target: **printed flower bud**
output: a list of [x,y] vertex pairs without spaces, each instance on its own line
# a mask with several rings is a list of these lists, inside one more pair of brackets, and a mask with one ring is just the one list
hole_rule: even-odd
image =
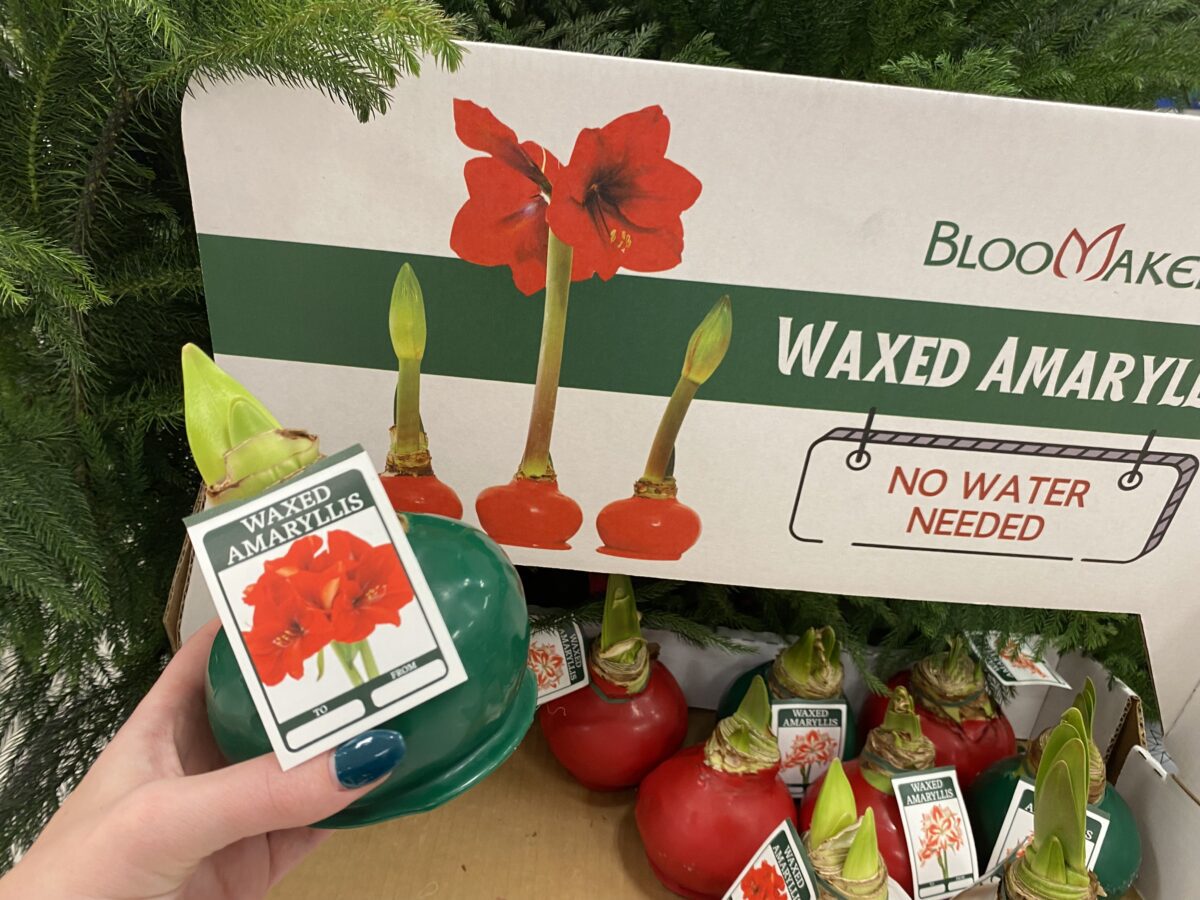
[[712,308],[694,332],[689,342],[681,376],[698,385],[703,384],[716,370],[722,361],[730,344],[732,329],[732,310],[729,295],[724,295]]
[[425,351],[426,339],[426,320],[421,286],[410,264],[406,263],[400,269],[393,286],[389,314],[389,330],[393,349],[398,360],[422,360]]

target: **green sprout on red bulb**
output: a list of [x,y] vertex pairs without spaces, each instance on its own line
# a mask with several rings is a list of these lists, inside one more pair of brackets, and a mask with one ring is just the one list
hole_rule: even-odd
[[804,839],[817,876],[823,884],[837,893],[821,888],[821,898],[835,896],[861,898],[865,900],[886,900],[888,893],[888,879],[887,870],[879,851],[874,810],[868,807],[860,819],[857,815],[855,796],[840,760],[835,759],[826,774],[821,791],[817,798],[810,829]]
[[405,262],[394,281],[389,309],[389,334],[397,361],[398,371],[390,445],[382,481],[394,509],[400,512],[432,513],[461,519],[463,505],[454,490],[436,477],[420,412],[420,387],[421,365],[426,348],[427,332],[423,292],[411,265]]
[[679,378],[659,423],[642,476],[634,485],[634,496],[607,504],[597,516],[596,526],[602,540],[601,553],[630,558],[665,560],[678,559],[699,540],[701,525],[699,514],[677,500],[677,484],[674,475],[675,445],[688,410],[699,389],[716,371],[728,351],[732,334],[732,311],[730,299],[726,294],[711,308],[690,338]]

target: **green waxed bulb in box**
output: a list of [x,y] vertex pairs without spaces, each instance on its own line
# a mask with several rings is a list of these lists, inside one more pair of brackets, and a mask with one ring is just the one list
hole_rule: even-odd
[[[526,665],[529,645],[528,615],[518,574],[497,544],[479,529],[441,516],[410,514],[403,519],[409,541],[467,673],[468,681],[380,725],[405,736],[408,750],[403,764],[381,785],[343,811],[317,824],[326,827],[355,827],[434,808],[472,787],[509,757],[531,725],[536,703],[536,683]],[[184,350],[185,396],[189,440],[205,474],[211,503],[254,495],[319,458],[316,437],[282,427],[249,392],[190,345]],[[270,743],[224,631],[215,638],[208,662],[206,688],[208,718],[220,750],[234,762],[271,752]],[[247,407],[259,414],[244,416]]]
[[[527,612],[518,575],[496,544],[478,529],[438,516],[411,514],[407,517],[409,539],[469,676],[467,682],[377,727],[395,729],[405,736],[408,750],[403,762],[382,785],[341,812],[317,824],[324,827],[354,827],[432,809],[473,786],[505,760],[521,741],[532,722],[536,699],[535,681],[526,666],[529,637]],[[209,719],[221,751],[233,762],[270,752],[270,744],[223,631],[217,638],[209,659],[206,687]]]

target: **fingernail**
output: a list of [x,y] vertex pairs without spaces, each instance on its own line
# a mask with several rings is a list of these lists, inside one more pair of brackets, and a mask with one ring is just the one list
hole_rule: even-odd
[[375,729],[364,733],[338,747],[332,757],[333,772],[337,781],[346,789],[355,789],[374,782],[390,772],[402,761],[406,751],[405,742],[401,734],[393,730]]

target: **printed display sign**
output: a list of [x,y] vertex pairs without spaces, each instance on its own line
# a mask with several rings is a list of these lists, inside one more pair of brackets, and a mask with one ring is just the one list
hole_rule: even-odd
[[901,812],[912,869],[915,900],[934,900],[954,896],[977,880],[979,871],[971,828],[954,767],[944,767],[893,777],[892,784]]
[[767,839],[726,894],[723,900],[758,900],[765,897],[792,900],[817,900],[818,894],[810,863],[797,830],[791,821],[785,819]]
[[1010,641],[999,647],[1000,634],[991,633],[986,635],[976,634],[969,636],[972,648],[991,674],[1000,684],[1013,687],[1038,684],[1066,688],[1071,687],[1045,660],[1039,657],[1031,643],[1027,641]]
[[349,448],[254,498],[221,506],[186,519],[193,548],[243,676],[280,763],[285,770],[466,681],[467,677],[445,624],[368,455],[360,448]]
[[772,730],[778,739],[781,761],[779,774],[794,798],[802,798],[807,788],[827,770],[831,762],[843,754],[847,706],[844,702],[793,701],[772,701]]
[[[1020,778],[1011,800],[996,843],[993,848],[985,871],[997,869],[1002,862],[1018,850],[1033,834],[1034,782],[1026,778]],[[1089,805],[1086,814],[1085,844],[1087,851],[1087,866],[1089,870],[1094,868],[1106,837],[1110,822],[1108,816],[1100,810]]]
[[[1160,546],[1197,470],[1197,458],[1188,454],[1166,454],[1141,450],[1075,446],[872,430],[867,428],[833,430],[810,446],[792,517],[792,533],[800,542],[836,541],[863,548],[1034,558],[1066,562],[1131,563]],[[865,507],[873,511],[869,518],[860,514]]]
[[[431,467],[465,521],[488,532],[517,564],[853,595],[1141,613],[1165,721],[1174,721],[1197,682],[1177,634],[1200,630],[1200,608],[1180,588],[1200,581],[1200,560],[1187,537],[1200,531],[1200,504],[1192,487],[1200,454],[1199,208],[1185,192],[1158,191],[1148,207],[1141,159],[1173,172],[1194,166],[1196,122],[1177,117],[478,44],[454,73],[430,63],[395,85],[393,113],[363,123],[320,92],[257,80],[198,84],[184,102],[183,131],[214,348],[219,362],[287,423],[303,424],[332,446],[360,443],[383,460],[399,400],[422,431],[412,465]],[[422,303],[419,358],[406,359],[407,390],[397,393],[397,351],[389,335],[389,306],[397,284]]]
[[535,676],[537,685],[537,702],[539,706],[548,701],[587,686],[590,680],[587,662],[586,647],[582,631],[577,623],[571,622],[564,626],[531,632],[528,666]]

